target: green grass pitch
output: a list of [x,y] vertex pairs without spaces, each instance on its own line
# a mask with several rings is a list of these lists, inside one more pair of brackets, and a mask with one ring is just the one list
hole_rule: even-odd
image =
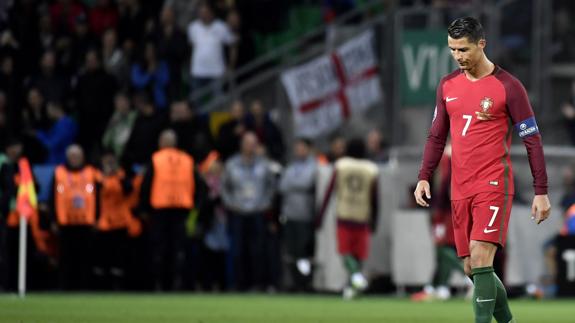
[[[401,322],[452,323],[473,322],[471,304],[462,300],[454,300],[445,302],[419,303],[415,304],[406,299],[383,297],[365,297],[349,302],[335,296],[236,295],[175,294],[32,294],[23,300],[11,295],[0,295],[0,322],[21,323],[191,323],[349,323],[386,323]],[[519,323],[564,322],[575,322],[575,300],[539,301],[518,300],[512,301],[511,305]]]

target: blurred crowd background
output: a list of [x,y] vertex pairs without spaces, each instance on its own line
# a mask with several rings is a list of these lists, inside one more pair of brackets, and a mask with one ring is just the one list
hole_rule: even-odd
[[[32,163],[40,201],[38,214],[30,221],[29,287],[35,289],[226,290],[311,290],[317,285],[308,271],[297,267],[297,259],[314,259],[315,218],[321,170],[346,154],[346,143],[354,137],[363,140],[369,158],[390,174],[382,184],[394,190],[390,209],[411,209],[409,190],[413,182],[433,103],[408,101],[400,88],[401,34],[407,30],[441,29],[458,15],[471,14],[484,18],[492,60],[518,76],[527,87],[542,129],[548,160],[556,224],[543,239],[538,276],[517,283],[554,295],[562,242],[555,237],[575,234],[573,223],[575,196],[575,45],[575,5],[572,1],[370,0],[9,0],[0,3],[0,144],[1,154],[0,289],[12,290],[16,287],[17,219],[13,215],[18,158],[25,156]],[[365,29],[375,30],[375,47],[382,94],[379,103],[327,133],[311,138],[298,135],[280,80],[282,71],[332,50]],[[187,180],[192,184],[193,201],[159,213],[154,201],[154,178],[163,176],[162,166],[181,170],[152,158],[154,153],[176,149],[186,155],[176,154],[166,160],[191,157],[194,166]],[[391,291],[398,285],[423,286],[423,281],[394,282],[392,260],[383,260],[373,290]],[[68,204],[89,211],[77,222],[66,220],[59,198],[79,182],[85,190],[68,198]],[[531,195],[529,172],[518,175],[519,201]],[[377,241],[391,245],[392,226],[383,221],[385,239]],[[113,215],[124,219],[117,224],[108,221]],[[423,77],[435,86],[431,72]],[[522,156],[523,148],[517,146],[515,158]],[[374,254],[369,257],[384,258],[391,256]]]

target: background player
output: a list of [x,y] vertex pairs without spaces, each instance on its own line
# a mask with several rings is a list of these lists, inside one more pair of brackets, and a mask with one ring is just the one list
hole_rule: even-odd
[[369,284],[361,272],[362,262],[368,257],[368,248],[370,229],[373,231],[376,227],[377,211],[377,189],[378,169],[376,164],[366,159],[366,152],[364,141],[360,139],[352,139],[347,146],[347,156],[336,159],[334,172],[324,198],[318,220],[320,226],[329,202],[332,192],[336,190],[336,207],[338,251],[342,257],[345,267],[349,274],[349,285],[343,291],[344,298],[349,299],[354,297],[357,293],[366,289]]
[[454,231],[458,256],[464,258],[464,267],[467,274],[472,276],[475,288],[473,304],[476,323],[491,322],[492,316],[499,322],[514,322],[508,305],[505,288],[493,271],[493,260],[497,248],[504,246],[514,190],[510,156],[511,134],[513,124],[526,147],[534,182],[535,195],[532,206],[532,216],[538,224],[549,216],[550,204],[547,194],[547,177],[540,134],[525,89],[517,79],[490,61],[484,53],[486,42],[482,26],[474,17],[457,18],[448,28],[448,45],[460,68],[444,77],[437,88],[436,108],[425,148],[418,184],[414,193],[417,203],[422,206],[430,206],[424,197],[431,198],[429,181],[440,160],[449,131],[452,139],[452,202]]
[[[426,301],[435,299],[442,300],[446,300],[450,298],[451,294],[449,286],[449,280],[453,271],[464,273],[462,261],[457,257],[455,246],[455,242],[453,230],[451,205],[450,196],[451,170],[451,145],[448,143],[445,148],[444,153],[439,165],[439,171],[436,175],[434,180],[435,186],[440,194],[436,194],[432,203],[432,224],[433,236],[436,248],[436,267],[432,285],[425,286],[424,290],[411,296],[412,301]],[[468,279],[467,282],[471,283]]]

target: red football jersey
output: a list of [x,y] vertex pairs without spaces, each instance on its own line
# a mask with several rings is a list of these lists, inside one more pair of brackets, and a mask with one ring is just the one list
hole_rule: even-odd
[[[436,109],[426,145],[419,179],[429,180],[441,157],[448,133],[452,136],[452,170],[451,199],[456,200],[470,197],[478,193],[494,191],[512,195],[514,191],[512,167],[509,152],[511,144],[511,136],[514,125],[527,148],[536,194],[547,194],[547,178],[540,134],[525,90],[521,83],[509,73],[496,66],[493,73],[477,81],[470,81],[462,70],[457,70],[442,79],[437,90]],[[493,120],[479,120],[475,114],[481,111],[491,114]]]

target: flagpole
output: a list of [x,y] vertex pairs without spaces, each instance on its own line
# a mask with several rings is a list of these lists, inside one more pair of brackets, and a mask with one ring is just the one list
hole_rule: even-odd
[[18,284],[18,294],[20,298],[24,298],[26,293],[26,269],[27,261],[26,263],[27,253],[27,220],[25,216],[19,216],[19,251]]

